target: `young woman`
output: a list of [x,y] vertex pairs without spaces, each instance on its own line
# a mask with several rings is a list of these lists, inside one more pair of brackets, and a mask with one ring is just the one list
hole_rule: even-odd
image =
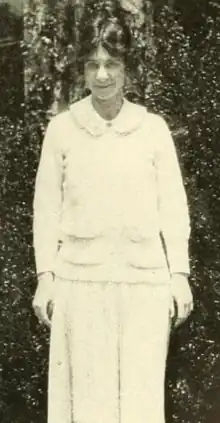
[[[106,14],[90,20],[82,35],[81,53],[84,63],[85,82],[91,94],[51,120],[46,132],[37,176],[34,206],[34,242],[37,272],[39,281],[33,304],[36,314],[41,321],[51,326],[48,423],[164,423],[164,378],[173,305],[174,299],[178,308],[178,323],[186,319],[193,307],[192,295],[188,282],[189,268],[188,253],[188,242],[190,230],[187,202],[173,140],[166,123],[162,118],[125,99],[123,93],[129,53],[129,30],[121,20]],[[48,314],[52,307],[52,320]]]

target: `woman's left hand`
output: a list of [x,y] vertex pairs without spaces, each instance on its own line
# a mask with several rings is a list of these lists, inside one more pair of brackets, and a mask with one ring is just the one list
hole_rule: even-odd
[[[171,280],[171,292],[173,300],[173,301],[176,305],[177,311],[177,315],[175,323],[175,326],[178,326],[186,320],[193,310],[193,297],[191,289],[188,280],[188,276],[184,274],[180,273],[176,273],[172,275]],[[173,309],[175,308],[174,306]]]
[[54,285],[53,276],[49,272],[45,272],[39,279],[37,288],[34,297],[32,305],[36,316],[38,318],[39,322],[44,324],[50,327],[51,325],[51,320],[53,312],[53,303],[54,289]]

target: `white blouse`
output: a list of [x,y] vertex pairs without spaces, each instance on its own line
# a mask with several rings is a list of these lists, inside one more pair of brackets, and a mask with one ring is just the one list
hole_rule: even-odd
[[[164,120],[157,115],[147,112],[145,108],[125,100],[121,110],[115,119],[109,122],[101,118],[93,108],[90,95],[84,99],[74,104],[66,111],[53,118],[48,126],[43,144],[41,157],[37,174],[34,204],[34,243],[37,273],[50,271],[61,277],[73,280],[166,283],[170,280],[170,273],[181,272],[189,274],[188,242],[190,234],[190,226],[187,201],[174,144],[169,130]],[[165,244],[164,250],[161,240],[161,234]]]

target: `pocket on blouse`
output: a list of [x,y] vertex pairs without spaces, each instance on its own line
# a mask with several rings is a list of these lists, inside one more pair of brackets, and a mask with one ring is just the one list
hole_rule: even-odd
[[166,259],[165,254],[160,237],[148,237],[141,234],[137,232],[134,236],[134,233],[129,239],[127,250],[127,261],[130,266],[135,268],[146,269],[161,269],[166,267]]
[[65,238],[62,243],[60,249],[59,253],[62,259],[66,262],[71,264],[80,266],[87,265],[101,265],[104,259],[103,238],[101,235],[96,235],[94,234],[89,236],[81,234],[82,235],[76,234],[78,235],[72,235]]

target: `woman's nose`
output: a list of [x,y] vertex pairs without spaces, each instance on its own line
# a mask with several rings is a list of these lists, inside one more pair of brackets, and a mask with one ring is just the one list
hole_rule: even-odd
[[96,78],[100,80],[104,80],[108,78],[108,75],[106,70],[104,66],[102,65],[100,65],[99,69],[98,69]]

